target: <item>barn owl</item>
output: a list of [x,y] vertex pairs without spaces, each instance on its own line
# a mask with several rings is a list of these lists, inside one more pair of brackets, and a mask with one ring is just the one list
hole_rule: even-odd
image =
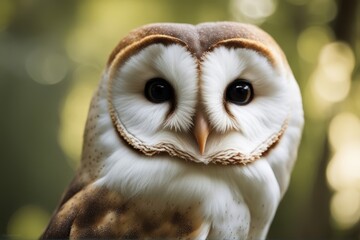
[[134,30],[121,40],[110,55],[97,90],[92,99],[85,129],[81,164],[74,179],[69,186],[42,237],[47,238],[158,238],[203,239],[264,239],[280,202],[288,186],[290,175],[296,158],[303,125],[303,113],[300,91],[282,50],[268,34],[253,25],[228,22],[218,22],[195,25],[166,23],[147,25]]

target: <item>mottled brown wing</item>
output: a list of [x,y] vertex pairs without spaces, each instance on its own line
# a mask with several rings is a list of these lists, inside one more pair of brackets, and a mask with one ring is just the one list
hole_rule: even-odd
[[120,238],[124,239],[145,238],[167,238],[190,239],[197,238],[200,236],[206,236],[209,230],[209,226],[202,223],[202,220],[196,212],[194,208],[190,208],[185,211],[180,211],[173,209],[166,210],[160,213],[145,204],[143,200],[126,201],[121,197],[119,193],[103,188],[98,188],[92,185],[89,185],[74,195],[60,206],[58,210],[50,222],[41,239],[64,238]]

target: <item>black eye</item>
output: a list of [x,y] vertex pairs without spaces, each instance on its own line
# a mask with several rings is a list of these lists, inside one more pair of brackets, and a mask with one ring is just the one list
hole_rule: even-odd
[[145,86],[144,93],[147,99],[152,102],[155,103],[163,103],[163,102],[171,100],[173,97],[173,89],[171,85],[165,80],[161,78],[153,78],[148,81]]
[[245,105],[249,103],[252,99],[254,94],[253,93],[253,89],[251,84],[245,80],[238,79],[229,84],[226,90],[226,101],[228,101],[238,105]]

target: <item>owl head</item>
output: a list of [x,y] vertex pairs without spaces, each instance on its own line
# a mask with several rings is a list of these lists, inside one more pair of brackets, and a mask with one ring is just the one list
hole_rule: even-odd
[[258,159],[269,151],[281,138],[289,123],[293,102],[297,100],[291,87],[294,82],[294,78],[281,51],[271,37],[253,26],[229,23],[214,23],[195,26],[168,24],[149,25],[134,31],[117,46],[110,57],[106,74],[108,106],[113,124],[120,136],[132,147],[141,153],[149,156],[162,153],[186,160],[206,164],[246,164]]
[[166,157],[166,161],[178,161],[206,166],[215,165],[246,165],[262,158],[271,156],[276,148],[281,156],[272,160],[278,169],[291,169],[295,159],[303,123],[303,116],[300,92],[283,52],[269,35],[255,26],[245,24],[226,22],[196,24],[150,24],[134,30],[121,40],[110,55],[102,80],[92,102],[85,132],[82,167],[95,179],[104,168],[109,166],[102,160],[109,158],[121,149],[130,149],[135,158],[146,158],[151,162],[154,156],[158,159]]

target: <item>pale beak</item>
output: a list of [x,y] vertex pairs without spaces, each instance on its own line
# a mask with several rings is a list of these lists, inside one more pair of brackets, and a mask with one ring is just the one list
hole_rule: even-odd
[[196,114],[195,118],[194,129],[194,135],[198,144],[199,150],[201,155],[203,155],[204,151],[205,151],[206,143],[210,130],[209,125],[203,113],[200,110],[200,112]]

